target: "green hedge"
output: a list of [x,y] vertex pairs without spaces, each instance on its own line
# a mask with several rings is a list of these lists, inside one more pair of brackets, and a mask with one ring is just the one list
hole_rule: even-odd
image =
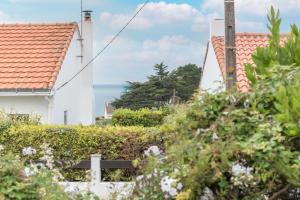
[[112,121],[113,125],[126,126],[135,126],[152,127],[161,125],[163,121],[165,114],[162,110],[158,110],[154,111],[144,108],[146,109],[142,109],[135,111],[128,109],[120,109],[116,110],[113,114]]
[[[153,128],[133,127],[108,127],[104,128],[93,126],[89,127],[77,126],[57,126],[35,125],[14,125],[7,123],[0,123],[0,144],[5,145],[5,151],[21,155],[23,148],[31,146],[37,150],[37,154],[30,159],[39,159],[42,155],[40,154],[41,150],[40,146],[45,143],[49,144],[52,149],[55,160],[59,160],[76,162],[80,160],[88,160],[91,154],[102,154],[103,159],[117,159],[132,160],[141,157],[144,151],[149,145],[160,144],[161,140],[159,135],[157,129]],[[81,180],[83,175],[84,174],[78,172],[77,174],[73,171],[64,171],[65,177],[74,180]]]

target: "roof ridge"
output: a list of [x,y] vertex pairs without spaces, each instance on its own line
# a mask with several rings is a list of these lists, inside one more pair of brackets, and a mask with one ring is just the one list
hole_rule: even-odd
[[[270,35],[271,33],[255,32],[238,32],[237,31],[236,36],[261,36],[265,37]],[[216,38],[220,39],[220,38],[224,39],[224,36],[217,36],[213,35],[213,36],[210,37],[212,38]],[[289,33],[281,33],[280,36],[288,36],[291,34]]]
[[[262,32],[237,32],[236,35],[247,35],[251,36],[255,35],[260,36],[267,36],[271,34],[272,33]],[[282,36],[289,35],[291,34],[289,33],[281,33],[280,35]]]

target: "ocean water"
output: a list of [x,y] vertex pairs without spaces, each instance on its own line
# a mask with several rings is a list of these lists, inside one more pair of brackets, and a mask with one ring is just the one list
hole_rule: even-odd
[[109,103],[113,101],[115,99],[120,97],[126,90],[126,85],[94,85],[95,100],[96,112],[96,117],[103,116],[104,114],[105,103],[107,102]]

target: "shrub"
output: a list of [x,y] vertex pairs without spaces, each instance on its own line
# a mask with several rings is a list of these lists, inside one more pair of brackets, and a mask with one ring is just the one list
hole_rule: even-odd
[[112,120],[111,119],[97,118],[96,119],[96,126],[103,127],[111,126],[112,124]]
[[261,200],[266,199],[280,199],[295,200],[300,198],[300,179],[299,112],[298,105],[300,101],[300,85],[297,79],[300,75],[300,68],[295,66],[277,66],[273,76],[269,76],[266,80],[262,80],[253,91],[246,94],[242,94],[235,92],[228,93],[226,92],[213,95],[204,93],[202,98],[187,106],[186,111],[174,115],[168,124],[164,124],[162,129],[165,133],[167,140],[165,154],[149,159],[148,164],[144,170],[144,179],[138,181],[134,199],[152,199],[158,197],[163,197],[167,199],[242,199],[246,200],[251,199]]
[[[249,200],[254,199],[260,200],[267,199],[273,200],[278,199],[295,200],[300,198],[300,151],[299,138],[300,134],[299,121],[300,83],[299,85],[300,67],[296,65],[278,65],[278,61],[266,65],[257,66],[256,73],[252,74],[253,84],[250,92],[243,94],[233,90],[216,94],[201,94],[201,98],[186,106],[186,111],[170,116],[169,123],[165,124],[162,129],[166,132],[167,140],[165,154],[150,158],[144,170],[146,175],[138,179],[133,199],[157,199],[161,198],[186,200],[191,199],[216,199],[220,200],[233,199]],[[269,48],[274,53],[272,46],[275,38],[279,35],[275,30],[270,38],[272,42]],[[295,45],[296,49],[300,49],[299,40],[291,40],[289,45]],[[262,63],[266,59],[257,57],[256,64]],[[281,55],[280,59],[285,59],[284,55],[290,56],[289,51]],[[274,11],[272,11],[271,21],[276,21]],[[278,23],[274,24],[276,30]]]
[[78,197],[65,193],[63,188],[53,181],[51,172],[46,170],[40,170],[33,175],[27,175],[25,172],[25,166],[23,161],[19,157],[14,155],[10,153],[4,156],[0,151],[0,199],[28,200],[63,200],[80,199],[79,195]]
[[[69,161],[70,165],[81,160],[89,160],[90,154],[102,154],[103,159],[110,160],[122,159],[125,160],[132,160],[141,157],[145,148],[153,144],[157,144],[161,142],[159,131],[154,128],[130,127],[108,127],[104,128],[93,126],[88,127],[78,126],[60,126],[38,125],[27,125],[2,123],[0,134],[0,144],[5,145],[5,150],[22,156],[22,149],[25,147],[32,147],[40,153],[41,145],[48,143],[53,150],[53,155],[55,160]],[[70,180],[82,180],[85,176],[83,172],[71,170],[64,170],[63,173],[66,178]],[[38,153],[29,158],[33,160],[39,159],[42,156]]]
[[141,109],[137,111],[135,111],[128,109],[119,109],[115,111],[114,111],[113,115],[112,120],[113,125],[126,126],[138,126],[149,127],[158,126],[162,124],[165,113],[161,110],[155,110],[155,111],[148,109],[144,108],[146,109]]

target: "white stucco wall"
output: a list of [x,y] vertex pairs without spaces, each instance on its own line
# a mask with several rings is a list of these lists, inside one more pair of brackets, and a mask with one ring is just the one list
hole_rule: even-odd
[[48,123],[48,102],[44,96],[0,96],[0,110],[6,113],[11,114],[29,114],[35,116],[41,117],[41,122],[44,123]]
[[65,188],[65,192],[76,193],[87,193],[89,192],[97,196],[102,200],[111,200],[114,195],[117,195],[118,199],[124,199],[129,198],[132,193],[134,189],[135,185],[133,182],[103,182],[99,183],[83,182],[62,182],[59,184]]
[[208,52],[205,64],[203,69],[203,73],[202,78],[200,85],[200,89],[203,90],[210,92],[213,92],[225,90],[225,86],[221,71],[218,64],[216,56],[213,48],[211,42],[209,42]]
[[54,94],[52,98],[52,102],[49,106],[51,114],[51,122],[55,124],[64,124],[64,112],[68,111],[68,124],[78,124],[89,125],[95,123],[95,105],[93,83],[93,65],[90,65],[82,71],[73,79],[61,89],[57,90],[59,87],[68,81],[84,67],[93,58],[93,46],[92,24],[88,22],[84,22],[85,31],[83,37],[83,57],[81,57],[81,42],[79,32],[76,30],[70,45],[53,90]]
[[80,99],[80,95],[81,79],[77,78],[73,79],[70,83],[66,85],[57,91],[55,90],[67,81],[76,73],[80,70],[81,66],[81,58],[79,57],[81,54],[81,50],[79,36],[78,32],[76,31],[70,45],[64,61],[63,63],[54,87],[54,94],[51,98],[51,103],[49,107],[51,113],[51,117],[50,121],[54,124],[64,124],[64,111],[68,111],[68,124],[78,124],[82,122],[81,118],[80,108],[81,104]]

